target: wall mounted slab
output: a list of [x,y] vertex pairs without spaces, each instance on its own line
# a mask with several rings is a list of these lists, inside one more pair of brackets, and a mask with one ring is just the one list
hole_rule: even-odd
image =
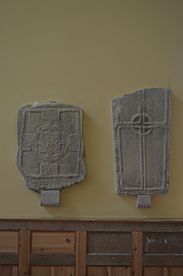
[[71,185],[79,182],[83,180],[85,176],[84,154],[82,134],[82,128],[83,112],[79,107],[52,102],[44,104],[34,104],[21,107],[18,113],[18,142],[17,165],[24,178],[28,188],[41,193],[41,205],[50,206],[58,206],[60,203],[59,190],[61,191],[65,188]]
[[170,123],[170,98],[171,92],[169,89],[159,88],[148,88],[114,99],[112,103],[113,119],[113,127],[116,169],[116,189],[118,194],[122,194],[137,195],[137,207],[141,208],[150,207],[151,205],[151,195],[156,194],[161,194],[167,192],[169,179],[169,171],[168,167],[169,159],[169,145]]

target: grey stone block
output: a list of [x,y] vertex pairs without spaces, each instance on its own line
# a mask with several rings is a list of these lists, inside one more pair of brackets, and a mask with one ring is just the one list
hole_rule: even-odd
[[139,208],[150,208],[151,206],[151,195],[138,195],[137,198],[137,203],[136,207]]
[[[169,145],[170,123],[170,96],[171,92],[169,89],[159,88],[148,88],[114,99],[112,103],[113,119],[113,129],[116,170],[116,189],[118,194],[145,195],[160,194],[168,191],[169,173],[168,165],[169,163]],[[140,201],[141,197],[139,197],[137,206],[141,205]],[[148,200],[144,197],[144,201]]]
[[41,190],[41,206],[54,206],[56,207],[60,205],[60,191],[58,190],[52,190],[44,191],[46,190]]
[[27,187],[35,191],[40,192],[42,190],[62,190],[67,187],[83,180],[85,176],[84,151],[84,145],[82,137],[82,132],[83,112],[79,107],[53,102],[49,102],[44,104],[35,104],[25,106],[19,109],[18,116],[18,130],[17,132],[18,140],[17,165],[25,180]]

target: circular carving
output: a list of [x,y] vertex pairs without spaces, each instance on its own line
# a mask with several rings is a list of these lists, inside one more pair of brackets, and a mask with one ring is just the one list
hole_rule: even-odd
[[145,113],[139,113],[135,114],[132,118],[131,122],[132,126],[132,128],[135,132],[136,133],[141,135],[145,135],[149,134],[152,130],[152,124],[151,119],[149,115]]
[[61,129],[57,129],[54,125],[51,125],[51,126],[46,123],[41,126],[39,126],[36,130],[35,128],[34,134],[32,140],[32,149],[34,152],[38,152],[43,155],[47,162],[53,163],[57,162],[66,155],[69,145],[70,144],[63,142],[65,141],[61,141]]

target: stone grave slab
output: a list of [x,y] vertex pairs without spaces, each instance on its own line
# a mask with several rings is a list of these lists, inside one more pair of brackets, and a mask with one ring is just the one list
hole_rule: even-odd
[[113,134],[116,170],[116,190],[118,194],[124,194],[135,195],[138,197],[136,206],[140,208],[151,207],[151,195],[165,193],[168,191],[169,175],[169,147],[170,125],[170,105],[171,93],[170,89],[162,88],[146,88],[114,99],[112,103],[113,121]]
[[60,201],[58,197],[58,191],[61,191],[65,188],[83,180],[85,176],[84,151],[84,145],[82,135],[83,112],[79,107],[53,102],[49,102],[44,104],[38,104],[28,105],[20,108],[18,114],[17,134],[18,138],[18,149],[16,163],[25,180],[26,185],[31,189],[37,192],[41,193],[41,205],[50,206],[58,206]]

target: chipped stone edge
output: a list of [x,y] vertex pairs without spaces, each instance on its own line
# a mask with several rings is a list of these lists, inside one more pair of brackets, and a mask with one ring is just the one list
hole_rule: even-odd
[[[41,193],[41,190],[58,190],[62,191],[66,188],[70,186],[78,183],[84,180],[86,175],[86,167],[85,163],[86,161],[83,137],[83,113],[84,113],[83,109],[77,106],[66,104],[60,103],[53,101],[49,101],[51,102],[42,103],[34,102],[36,103],[26,105],[19,108],[18,112],[17,121],[17,141],[18,147],[16,155],[16,165],[21,173],[21,177],[22,177],[27,187],[31,190]],[[60,177],[59,176],[57,180],[58,182],[54,185],[56,186],[52,185],[51,189],[49,188],[45,188],[44,183],[42,188],[40,184],[35,184],[31,183],[32,179],[39,182],[40,179],[27,177],[22,174],[18,159],[19,159],[20,136],[21,128],[21,124],[18,122],[21,120],[23,111],[31,107],[36,109],[37,108],[46,107],[67,108],[72,108],[80,111],[81,119],[81,165],[80,163],[81,168],[81,172],[79,176],[74,178],[74,179],[69,178],[69,180],[65,178]],[[62,181],[64,180],[65,183],[60,184],[61,180]],[[44,179],[43,178],[43,183],[44,181],[48,179]]]
[[[115,181],[116,183],[115,188],[115,192],[119,195],[137,195],[137,197],[140,193],[142,196],[142,191],[125,191],[121,188],[122,186],[121,179],[122,179],[119,159],[118,154],[118,149],[119,145],[114,141],[117,141],[117,133],[115,125],[116,113],[116,108],[119,102],[125,97],[136,93],[143,90],[160,89],[164,90],[168,95],[168,122],[169,126],[167,130],[167,154],[166,165],[165,165],[167,169],[166,171],[166,175],[164,175],[164,179],[165,184],[161,185],[165,188],[160,191],[159,190],[155,190],[151,193],[148,194],[151,195],[155,195],[153,194],[159,195],[167,193],[169,188],[169,182],[170,174],[169,170],[170,156],[170,142],[171,136],[170,138],[171,122],[171,115],[172,117],[171,110],[171,103],[172,91],[170,88],[164,87],[145,87],[147,88],[138,89],[134,92],[126,93],[123,95],[112,99],[112,126],[113,130],[112,133],[113,151],[115,163]],[[143,195],[148,195],[147,192]]]

